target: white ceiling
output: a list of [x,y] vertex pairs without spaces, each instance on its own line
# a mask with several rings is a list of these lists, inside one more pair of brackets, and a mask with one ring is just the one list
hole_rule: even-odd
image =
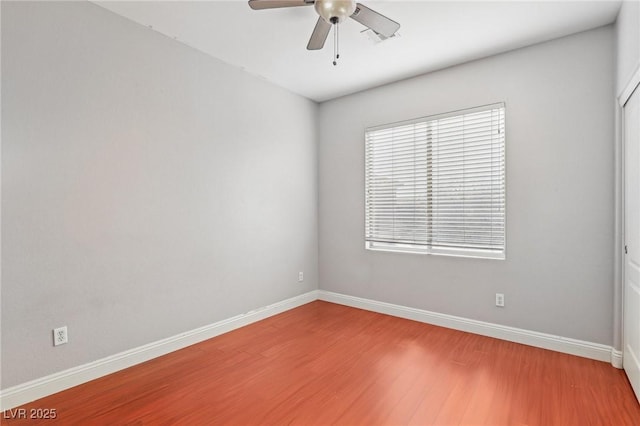
[[340,59],[337,66],[333,66],[332,33],[321,51],[307,51],[306,46],[318,16],[312,6],[255,11],[250,9],[246,0],[222,1],[95,1],[101,6],[215,57],[296,93],[319,102],[438,69],[594,28],[614,22],[620,6],[620,0],[596,1],[418,1],[379,1],[359,0],[365,5],[400,23],[399,36],[376,44],[362,33],[365,27],[350,19],[340,27]]

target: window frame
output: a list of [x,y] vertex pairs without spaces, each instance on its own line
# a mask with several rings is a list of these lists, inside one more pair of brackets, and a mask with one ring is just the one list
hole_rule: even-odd
[[[429,255],[484,259],[505,260],[507,248],[507,149],[506,102],[505,101],[467,108],[406,120],[368,127],[364,131],[364,182],[364,204],[365,214],[364,233],[365,249],[369,251],[414,254],[425,254]],[[438,120],[479,112],[493,110],[501,107],[503,116],[502,149],[502,167],[504,171],[502,177],[502,187],[504,191],[504,201],[503,205],[504,213],[503,221],[504,225],[504,233],[502,250],[485,248],[444,247],[436,245],[417,245],[398,243],[388,243],[368,241],[367,219],[368,215],[367,193],[369,182],[367,167],[367,155],[368,151],[367,136],[370,132]],[[429,220],[426,227],[431,227],[433,223]],[[426,149],[432,149],[429,145]]]

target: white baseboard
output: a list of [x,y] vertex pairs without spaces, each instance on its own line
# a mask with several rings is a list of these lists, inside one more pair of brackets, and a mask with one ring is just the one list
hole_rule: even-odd
[[621,368],[622,362],[622,354],[610,346],[527,330],[439,313],[382,302],[320,290],[319,291],[319,299],[325,301],[385,314],[435,325],[537,347],[611,363],[614,367]]
[[318,299],[317,290],[313,291],[202,327],[145,345],[104,358],[0,391],[0,411],[8,410],[58,392],[172,352],[214,337],[305,304]]
[[609,362],[616,368],[622,368],[622,352],[616,350],[610,346],[495,324],[444,314],[377,301],[320,290],[315,290],[298,296],[199,328],[126,351],[0,391],[0,411],[11,409],[27,403],[172,352],[214,337],[316,300],[321,300],[463,331],[598,360]]
[[622,369],[623,367],[623,352],[615,349],[616,348],[612,348],[611,351],[611,363],[615,368]]

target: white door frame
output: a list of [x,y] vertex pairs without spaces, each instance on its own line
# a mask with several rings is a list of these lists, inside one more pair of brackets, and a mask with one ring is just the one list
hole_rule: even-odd
[[624,271],[625,219],[624,215],[625,203],[624,197],[625,155],[624,148],[625,144],[624,137],[624,117],[623,110],[625,105],[640,83],[640,64],[639,62],[632,76],[618,96],[615,113],[615,187],[614,196],[615,202],[614,233],[614,321],[614,336],[612,350],[612,365],[617,368],[623,368],[624,336],[624,294],[625,280]]

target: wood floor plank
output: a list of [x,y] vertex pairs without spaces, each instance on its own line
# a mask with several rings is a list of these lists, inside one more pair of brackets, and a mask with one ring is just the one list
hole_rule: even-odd
[[10,412],[3,413],[2,425],[44,424],[79,425],[324,425],[333,424],[356,425],[558,425],[563,426],[612,425],[640,425],[640,407],[623,372],[605,363],[319,301],[316,301],[201,343],[39,400],[18,408],[56,408],[56,420],[10,418]]

